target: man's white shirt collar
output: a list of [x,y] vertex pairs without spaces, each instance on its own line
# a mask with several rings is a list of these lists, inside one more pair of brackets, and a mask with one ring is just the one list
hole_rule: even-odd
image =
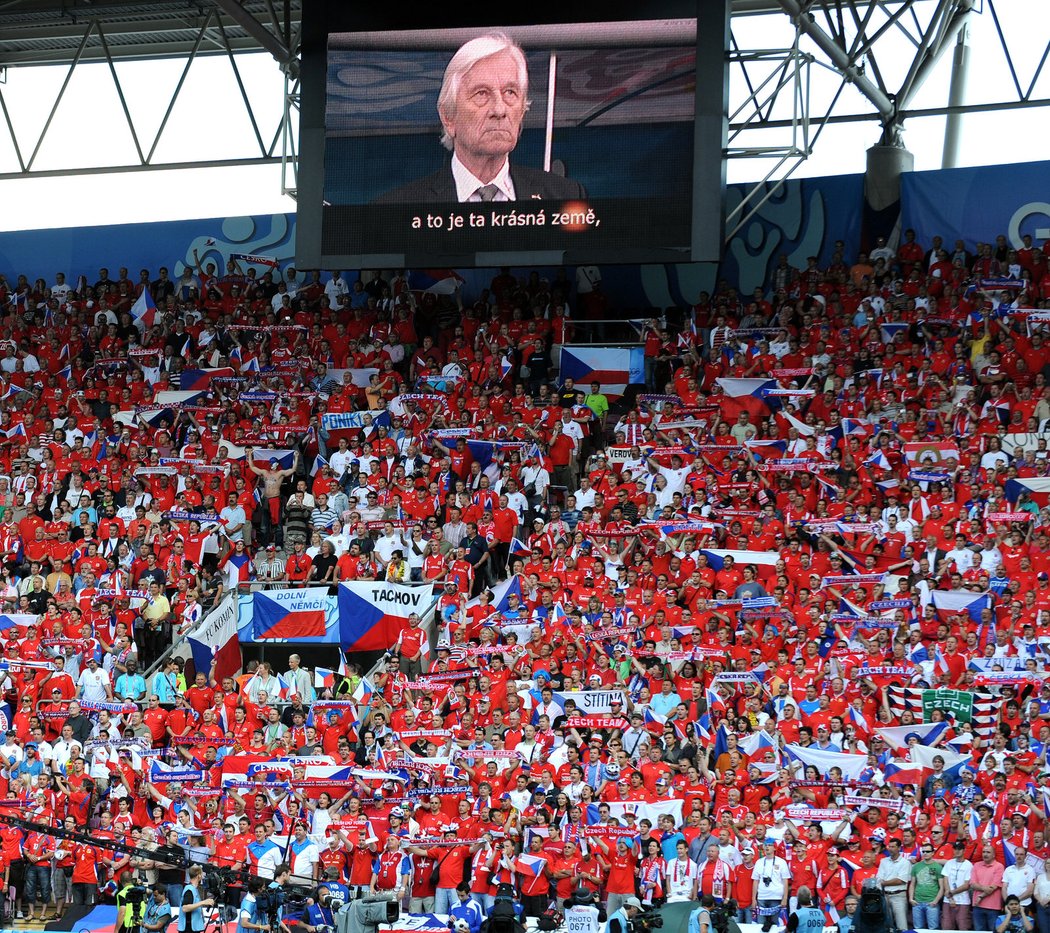
[[493,200],[500,201],[515,201],[515,192],[509,169],[509,159],[505,161],[499,172],[492,181],[487,183],[480,180],[469,171],[454,153],[451,161],[452,173],[456,187],[457,199],[460,203],[482,201],[477,194],[478,189],[488,184],[492,184],[499,188],[499,193]]

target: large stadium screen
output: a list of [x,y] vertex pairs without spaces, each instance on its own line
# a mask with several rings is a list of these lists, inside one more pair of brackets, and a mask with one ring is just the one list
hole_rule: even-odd
[[[711,257],[694,255],[694,223],[718,224],[718,218],[694,218],[694,186],[722,184],[717,158],[706,177],[695,172],[697,27],[695,18],[659,20],[329,33],[325,55],[323,183],[319,250],[323,267],[350,268],[383,265],[502,265],[528,258],[553,262],[672,262]],[[300,198],[300,232],[306,206]]]

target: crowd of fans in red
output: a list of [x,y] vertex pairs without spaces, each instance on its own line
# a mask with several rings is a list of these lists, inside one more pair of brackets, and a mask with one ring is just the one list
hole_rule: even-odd
[[[90,829],[98,844],[58,844],[44,833],[0,827],[3,871],[25,917],[86,901],[128,869],[181,897],[182,873],[122,852],[122,844],[206,847],[212,863],[269,875],[282,860],[299,876],[337,880],[354,890],[394,890],[415,910],[451,911],[458,885],[485,908],[501,882],[513,883],[530,915],[582,884],[610,903],[730,895],[767,926],[802,886],[846,932],[863,882],[875,878],[900,920],[911,902],[929,927],[990,929],[1011,893],[1050,931],[1047,819],[1050,687],[1043,683],[1050,604],[1050,512],[1041,507],[1050,399],[1041,307],[1050,296],[1049,246],[918,244],[910,230],[895,252],[882,241],[850,263],[842,244],[828,267],[793,268],[783,256],[766,285],[745,296],[725,282],[678,320],[645,323],[646,391],[619,399],[557,379],[557,357],[577,306],[568,278],[518,280],[506,270],[468,307],[412,291],[405,276],[323,277],[199,265],[178,277],[100,273],[95,284],[0,279],[0,328],[4,683],[12,713],[0,756],[9,814]],[[431,584],[440,598],[431,665],[415,619],[374,677],[326,689],[293,658],[284,676],[293,698],[278,704],[268,665],[219,682],[163,657],[229,588],[358,579]],[[157,393],[182,389],[181,372],[224,370],[191,403],[157,401]],[[346,794],[309,778],[321,758],[353,770]],[[943,720],[933,763],[909,748]],[[361,428],[338,431],[324,415],[368,411]],[[201,775],[185,781],[164,779],[163,762]],[[514,589],[495,604],[488,588],[512,576]],[[487,441],[492,463],[481,464],[467,441]],[[288,469],[265,453],[296,449]],[[142,290],[157,304],[143,319]]]

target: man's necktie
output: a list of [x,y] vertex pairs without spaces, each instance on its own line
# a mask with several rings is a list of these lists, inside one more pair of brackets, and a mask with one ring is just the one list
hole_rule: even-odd
[[500,190],[495,184],[488,184],[478,188],[476,192],[481,201],[486,202],[494,201]]

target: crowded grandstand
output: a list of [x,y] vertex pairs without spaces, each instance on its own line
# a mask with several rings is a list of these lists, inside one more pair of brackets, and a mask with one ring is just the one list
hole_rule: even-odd
[[[688,308],[622,320],[644,360],[644,385],[608,387],[616,363],[578,384],[562,372],[574,328],[586,328],[588,297],[571,278],[502,269],[483,292],[412,289],[404,273],[311,274],[239,261],[168,270],[0,278],[4,333],[2,522],[6,728],[2,854],[12,919],[49,919],[138,883],[149,887],[152,906],[212,907],[199,871],[163,860],[187,851],[226,876],[221,901],[236,906],[257,877],[321,886],[345,899],[387,893],[408,911],[464,919],[475,933],[500,893],[537,921],[587,892],[611,914],[688,901],[732,905],[733,920],[771,927],[809,900],[846,933],[868,881],[884,892],[895,928],[998,929],[1001,917],[1050,924],[1048,739],[1050,687],[1044,680],[1050,588],[1045,321],[1050,246],[987,244],[920,243],[909,230],[897,249],[848,246],[825,267],[778,262],[767,285],[744,296],[727,281]],[[335,643],[310,670],[287,647],[261,663],[200,634],[222,606],[299,590],[348,608],[339,589],[374,585],[424,594],[420,612],[387,611],[360,640],[370,651]],[[269,635],[294,638],[317,621],[292,609]],[[300,921],[308,931],[327,922],[313,899]]]

